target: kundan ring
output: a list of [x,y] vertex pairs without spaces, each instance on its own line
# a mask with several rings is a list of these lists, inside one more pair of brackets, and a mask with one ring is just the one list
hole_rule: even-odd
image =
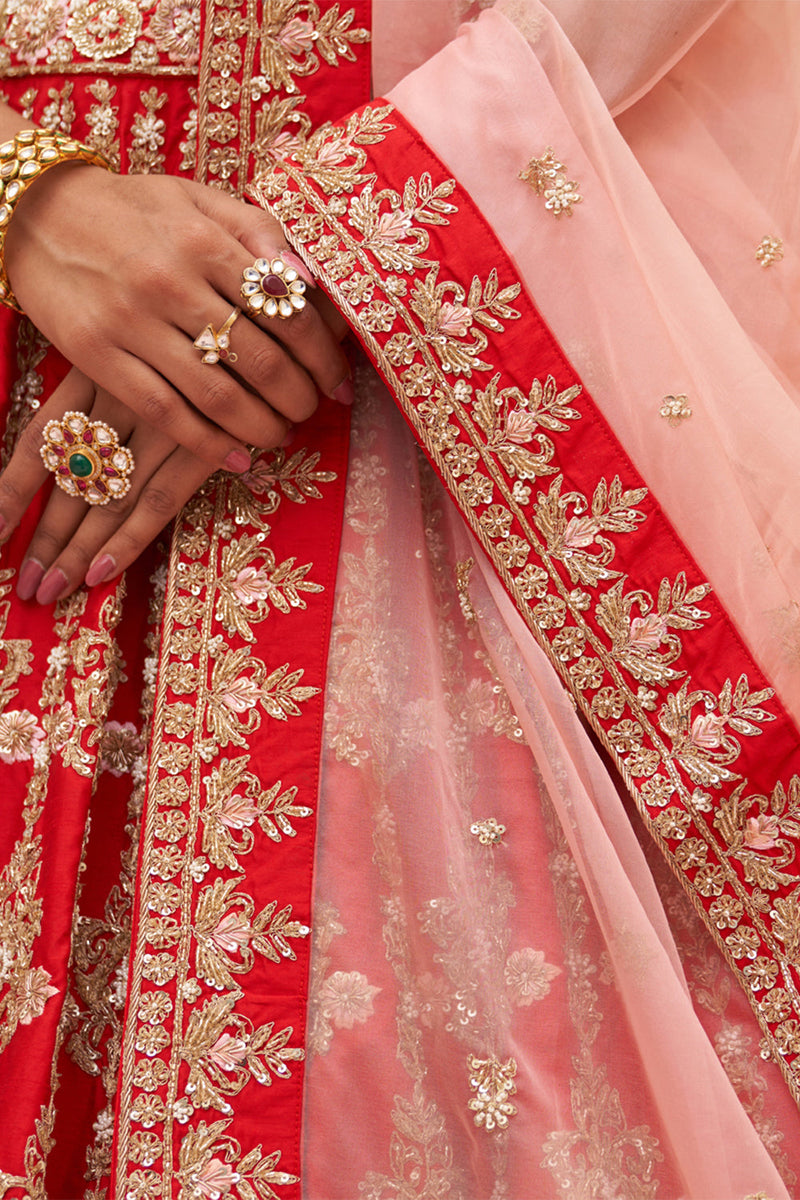
[[119,434],[103,421],[92,421],[82,412],[67,412],[61,419],[48,421],[43,430],[44,444],[39,451],[45,466],[55,475],[56,483],[67,494],[81,498],[91,505],[103,505],[126,494],[131,486],[130,476],[134,468],[134,456],[127,447],[120,445]]
[[288,264],[280,256],[269,260],[262,257],[243,271],[241,293],[249,313],[254,316],[260,315],[285,319],[302,310],[306,304],[304,295],[306,287],[297,270]]
[[193,342],[193,346],[202,352],[202,362],[208,364],[215,364],[221,359],[233,363],[237,361],[237,354],[230,350],[230,330],[237,319],[241,314],[241,309],[236,306],[219,330],[215,330],[212,325],[208,324]]

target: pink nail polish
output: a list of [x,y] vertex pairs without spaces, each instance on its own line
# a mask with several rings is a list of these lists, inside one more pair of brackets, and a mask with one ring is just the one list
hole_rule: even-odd
[[355,393],[352,380],[349,376],[333,390],[332,395],[333,399],[339,403],[346,406],[351,406],[355,399]]
[[56,601],[64,590],[67,584],[67,578],[63,571],[57,568],[47,573],[37,591],[36,600],[42,606],[50,605]]
[[294,427],[290,426],[283,439],[279,444],[279,448],[287,448],[295,441],[296,433]]
[[23,564],[20,570],[16,589],[19,599],[26,601],[30,600],[35,594],[44,574],[44,566],[34,558],[29,558]]
[[240,474],[250,468],[251,464],[251,460],[250,456],[247,452],[240,450],[233,450],[228,455],[224,461],[225,468],[233,473]]
[[116,567],[115,559],[108,554],[104,554],[89,566],[85,579],[86,586],[93,587],[103,582],[112,575]]
[[295,269],[302,280],[310,287],[316,287],[316,282],[308,267],[297,255],[290,251],[283,251],[281,256],[286,263]]

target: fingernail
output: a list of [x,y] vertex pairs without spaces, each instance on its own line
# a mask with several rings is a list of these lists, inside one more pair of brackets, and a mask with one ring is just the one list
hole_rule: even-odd
[[34,558],[29,558],[23,564],[20,570],[17,585],[17,596],[24,601],[30,600],[35,594],[44,574],[44,566]]
[[342,405],[349,406],[353,404],[355,397],[355,393],[352,380],[349,376],[332,391],[332,398]]
[[240,474],[250,468],[251,464],[251,459],[249,453],[238,449],[230,452],[224,461],[225,468],[234,473]]
[[45,606],[54,603],[59,597],[67,585],[67,578],[63,571],[57,568],[48,572],[36,593],[36,599],[39,604]]
[[85,577],[86,586],[93,587],[109,578],[116,568],[116,564],[114,558],[108,554],[104,554],[94,562],[90,566]]
[[284,251],[281,256],[287,264],[291,266],[297,271],[299,276],[311,287],[316,287],[316,282],[308,267],[299,257],[290,251]]
[[296,435],[294,427],[290,425],[283,439],[279,444],[279,448],[287,448],[294,442]]

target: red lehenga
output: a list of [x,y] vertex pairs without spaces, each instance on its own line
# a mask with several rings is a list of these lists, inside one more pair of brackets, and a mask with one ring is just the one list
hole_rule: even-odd
[[[371,6],[295,0],[117,3],[16,0],[5,16],[2,65],[8,101],[40,123],[72,131],[130,171],[185,173],[268,205],[354,328],[355,412],[325,402],[292,448],[257,457],[247,475],[210,482],[125,582],[80,593],[49,611],[15,601],[13,582],[36,511],[3,554],[1,757],[3,762],[0,1196],[310,1200],[785,1197],[796,1193],[800,1031],[796,603],[796,233],[772,164],[758,158],[763,196],[730,166],[745,148],[721,136],[702,150],[730,206],[713,231],[698,231],[661,153],[671,111],[683,105],[687,169],[708,131],[700,118],[726,89],[713,64],[739,62],[743,46],[791,47],[792,5],[705,5],[680,40],[608,95],[600,57],[593,80],[546,9],[509,0],[467,25],[460,38],[399,84],[456,30],[450,5],[375,4],[375,80],[389,98],[369,103]],[[66,368],[28,323],[5,314],[6,455],[21,424]],[[755,229],[740,269],[746,292],[719,265]],[[788,68],[765,111],[787,113]]]

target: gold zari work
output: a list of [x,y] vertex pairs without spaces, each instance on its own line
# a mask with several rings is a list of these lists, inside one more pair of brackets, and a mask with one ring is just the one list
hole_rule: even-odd
[[[671,825],[664,826],[662,846],[696,902],[726,900],[737,913],[736,939],[723,939],[712,920],[708,926],[753,998],[755,1013],[772,1042],[794,1094],[800,1094],[787,1054],[796,1055],[769,1025],[769,996],[784,963],[790,968],[797,924],[792,904],[766,906],[759,901],[759,877],[800,886],[798,868],[778,874],[764,854],[772,835],[758,797],[736,771],[744,743],[776,718],[770,689],[752,686],[746,675],[725,679],[715,691],[694,684],[682,666],[689,638],[710,619],[702,604],[709,586],[681,575],[662,579],[655,593],[635,586],[616,563],[621,541],[649,519],[650,502],[645,488],[627,486],[622,478],[598,478],[590,489],[572,490],[558,469],[551,432],[561,432],[583,419],[579,392],[552,379],[535,379],[528,388],[504,387],[491,359],[486,327],[494,338],[516,317],[517,284],[500,285],[495,269],[468,282],[442,279],[442,266],[429,255],[429,226],[451,222],[455,182],[425,174],[377,193],[364,148],[393,134],[392,108],[376,105],[351,117],[342,127],[323,128],[255,183],[252,193],[276,215],[326,283],[373,356],[522,613],[644,807],[666,808],[678,800],[707,856],[702,862],[678,850]],[[764,848],[744,847],[744,885],[719,826],[707,817],[714,807],[708,790],[738,788],[737,811],[755,821],[749,836]],[[770,948],[751,959],[753,945]]]
[[2,44],[0,48],[0,76],[10,77],[43,74],[89,74],[101,71],[105,74],[194,75],[199,55],[200,0],[160,0],[150,14],[133,0],[119,0],[112,5],[96,0],[81,0],[71,5],[65,0],[9,0],[5,10]]

